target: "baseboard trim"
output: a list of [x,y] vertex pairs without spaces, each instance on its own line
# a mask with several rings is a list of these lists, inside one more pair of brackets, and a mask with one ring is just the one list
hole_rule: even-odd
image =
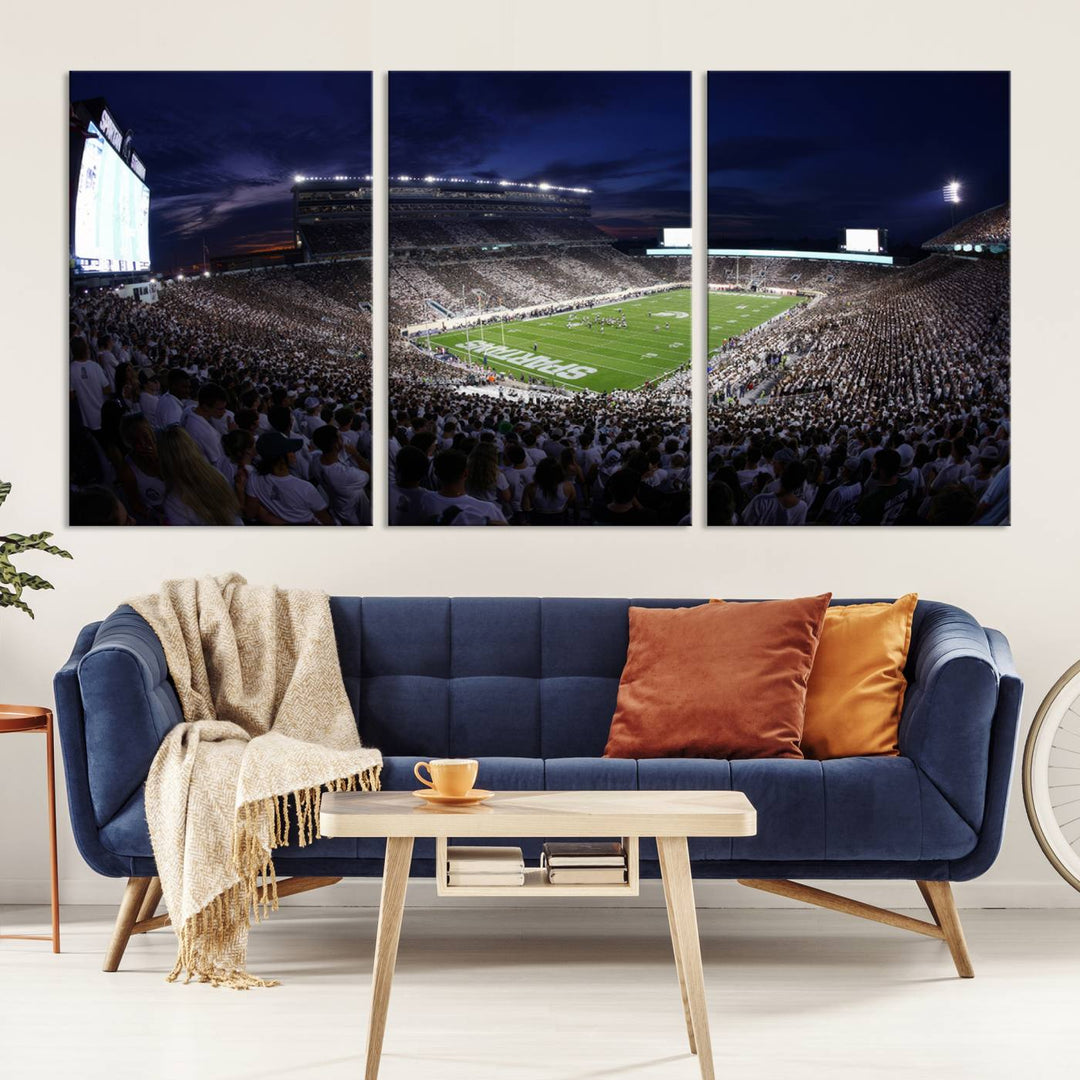
[[[1080,908],[1080,894],[1062,881],[1010,881],[978,880],[954,885],[958,907],[970,909],[985,908]],[[802,908],[806,906],[787,899],[737,885],[733,880],[696,880],[695,889],[698,908]],[[922,907],[921,899],[913,881],[829,881],[822,887],[878,906],[901,909]],[[378,908],[380,883],[372,879],[348,879],[336,885],[283,900],[288,906]],[[101,878],[61,880],[59,893],[63,905],[118,905],[123,891],[124,879]],[[413,908],[499,906],[507,902],[502,899],[474,899],[436,898],[433,880],[420,879],[409,882],[408,905]],[[0,904],[15,905],[47,904],[50,900],[48,879],[4,879],[0,884]],[[641,896],[617,900],[584,898],[572,901],[575,906],[588,907],[630,906],[648,908],[665,907],[659,881],[641,881]],[[523,906],[547,907],[553,900],[527,900]],[[565,907],[565,898],[558,902]]]

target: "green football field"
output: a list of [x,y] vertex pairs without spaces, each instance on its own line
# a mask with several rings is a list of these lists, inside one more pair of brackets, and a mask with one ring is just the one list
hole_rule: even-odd
[[805,297],[779,296],[764,294],[720,293],[710,292],[708,310],[709,321],[708,342],[710,356],[723,345],[726,340],[766,321],[779,313],[804,302]]
[[[522,321],[495,324],[431,336],[430,341],[460,356],[484,362],[493,370],[572,389],[586,389],[600,392],[616,389],[636,389],[683,366],[691,357],[691,289],[680,289],[610,305]],[[727,340],[802,302],[803,298],[761,294],[709,293],[708,304],[710,354]],[[624,313],[628,327],[605,325],[602,331],[596,319],[619,318]]]
[[[429,341],[461,356],[487,363],[494,370],[563,387],[601,392],[616,389],[635,389],[660,378],[690,361],[691,351],[690,289],[680,289],[604,306],[523,321],[495,324],[433,336]],[[622,310],[628,327],[590,325],[590,320],[619,317]]]

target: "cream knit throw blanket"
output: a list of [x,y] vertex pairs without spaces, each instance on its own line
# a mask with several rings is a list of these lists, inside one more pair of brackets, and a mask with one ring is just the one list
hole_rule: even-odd
[[277,906],[272,850],[288,843],[291,804],[301,847],[317,838],[321,790],[377,789],[382,760],[379,752],[362,746],[342,679],[327,596],[319,592],[250,586],[237,574],[165,582],[159,593],[130,600],[131,606],[146,619],[161,642],[185,720],[168,733],[151,766],[146,785],[146,816],[165,901],[180,944],[170,982],[180,975],[234,988],[276,985],[246,972],[247,935],[252,915],[256,922]]

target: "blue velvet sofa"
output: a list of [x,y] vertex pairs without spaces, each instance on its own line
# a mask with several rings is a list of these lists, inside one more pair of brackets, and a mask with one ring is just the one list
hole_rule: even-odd
[[[628,606],[690,606],[703,600],[334,597],[331,606],[343,676],[364,742],[383,751],[383,788],[413,789],[413,764],[434,756],[470,756],[480,759],[479,784],[491,789],[735,789],[745,792],[758,811],[757,836],[690,840],[693,873],[700,878],[738,878],[763,887],[792,878],[917,880],[939,926],[943,914],[924,885],[976,878],[990,866],[1000,848],[1023,690],[1005,638],[958,608],[920,600],[915,613],[898,757],[815,760],[604,759],[602,755],[628,645]],[[157,637],[131,608],[121,607],[103,621],[82,629],[70,658],[54,680],[71,818],[80,853],[102,875],[149,881],[156,873],[144,812],[144,782],[156,749],[181,714]],[[327,837],[306,848],[290,847],[275,859],[278,874],[311,877],[380,876],[383,841]],[[418,841],[412,870],[415,876],[433,875],[433,845]],[[655,845],[642,841],[642,877],[659,876]],[[520,840],[527,859],[537,857],[540,841]],[[827,894],[805,889],[801,898],[830,905]]]

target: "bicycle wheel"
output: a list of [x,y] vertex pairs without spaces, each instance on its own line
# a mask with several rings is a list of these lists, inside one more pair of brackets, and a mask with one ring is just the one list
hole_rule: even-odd
[[1025,804],[1030,824],[1046,857],[1065,880],[1080,891],[1080,661],[1062,676],[1040,705],[1026,742],[1023,763],[1023,787]]

